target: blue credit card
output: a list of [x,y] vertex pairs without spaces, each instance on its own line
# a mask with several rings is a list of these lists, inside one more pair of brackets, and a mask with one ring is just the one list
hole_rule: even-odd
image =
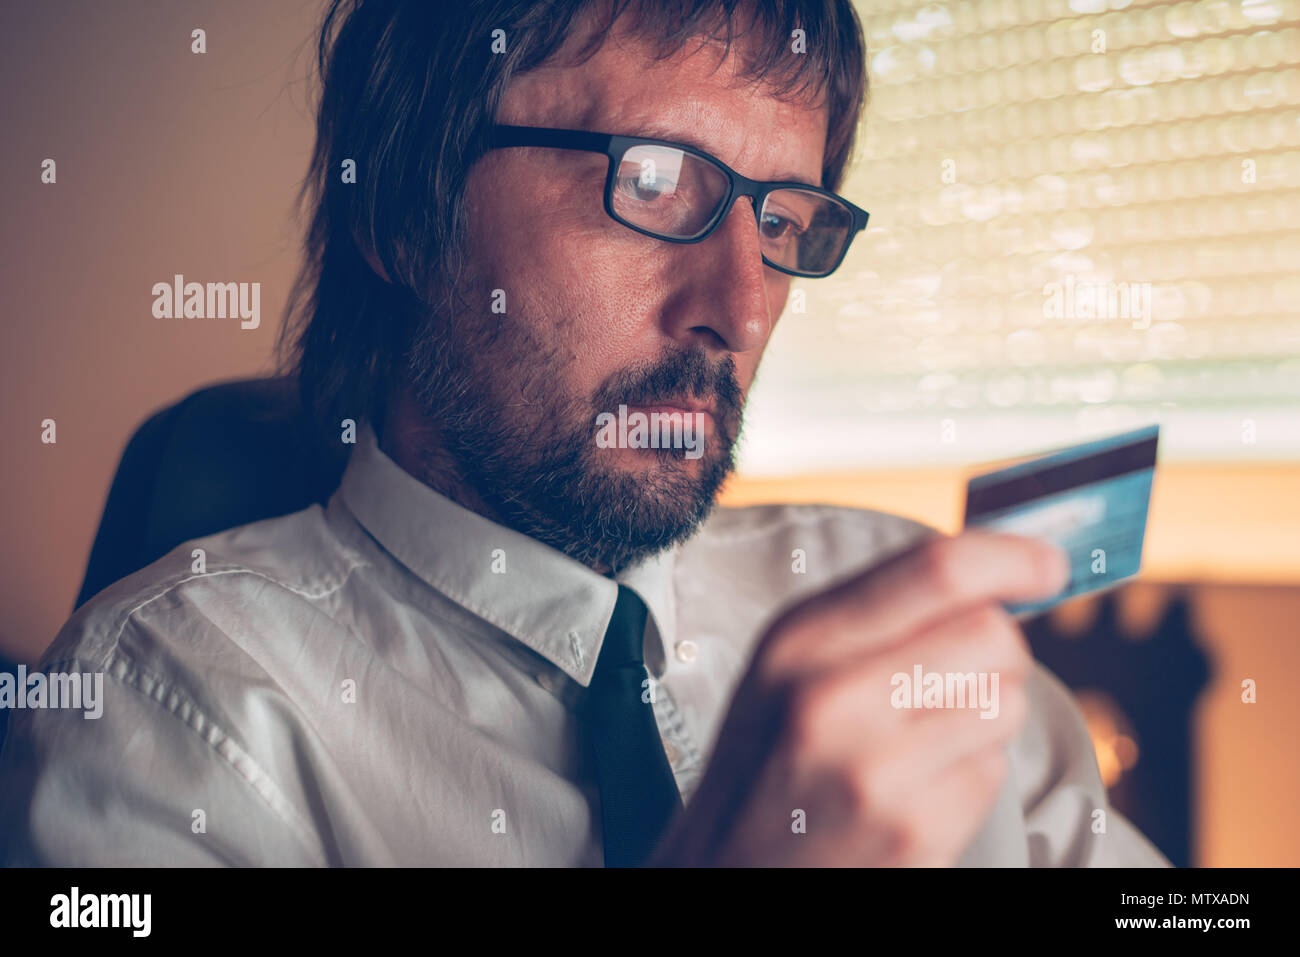
[[1158,424],[1148,427],[1057,451],[1027,462],[977,476],[968,483],[965,513],[965,527],[978,527],[1049,540],[1064,548],[1070,557],[1071,577],[1066,589],[1049,599],[1005,606],[1017,619],[1037,614],[1069,598],[1110,587],[1139,572],[1158,442]]

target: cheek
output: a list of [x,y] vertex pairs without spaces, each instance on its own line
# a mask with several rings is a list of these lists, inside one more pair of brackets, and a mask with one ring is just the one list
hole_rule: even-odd
[[791,276],[766,268],[765,273],[766,291],[770,308],[771,323],[774,328],[785,309],[791,293],[793,280]]
[[497,358],[531,370],[528,389],[535,399],[558,398],[586,400],[617,371],[638,364],[652,348],[645,334],[655,328],[654,278],[636,258],[620,249],[619,237],[610,237],[584,219],[560,210],[549,210],[512,233],[483,239],[484,263],[489,264],[477,295],[489,297],[494,287],[505,291],[506,316],[490,315],[486,317],[514,330]]
[[737,382],[743,395],[747,398],[752,384],[754,380],[761,355],[755,350],[735,357]]
[[498,270],[509,285],[511,301],[518,304],[517,318],[529,324],[570,358],[574,373],[590,386],[598,384],[616,367],[632,365],[654,348],[645,337],[654,329],[663,291],[672,288],[667,276],[656,275],[656,259],[646,256],[639,236],[611,221],[598,209],[594,218],[585,211],[560,207],[538,218],[538,227],[512,241],[508,268]]

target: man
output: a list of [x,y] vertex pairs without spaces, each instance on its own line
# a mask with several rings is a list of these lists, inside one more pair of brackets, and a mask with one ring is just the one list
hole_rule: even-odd
[[[1106,801],[1084,725],[1063,687],[1032,660],[1002,602],[1047,596],[1064,586],[1062,557],[1043,543],[986,533],[947,538],[894,515],[823,507],[712,508],[739,434],[741,408],[795,275],[827,275],[866,218],[837,195],[865,90],[861,30],[847,2],[790,2],[743,9],[729,32],[719,3],[698,3],[679,21],[651,3],[620,12],[584,2],[468,3],[454,12],[410,1],[334,3],[321,34],[323,88],[312,182],[315,211],[291,341],[299,377],[327,441],[357,441],[330,503],[194,541],[101,593],[67,623],[42,663],[48,670],[104,672],[102,719],[55,711],[20,713],[3,759],[12,779],[6,861],[43,864],[1004,865],[1165,864],[1161,857]],[[894,676],[924,671],[998,679],[983,707],[901,708]],[[662,445],[610,422],[654,415]]]

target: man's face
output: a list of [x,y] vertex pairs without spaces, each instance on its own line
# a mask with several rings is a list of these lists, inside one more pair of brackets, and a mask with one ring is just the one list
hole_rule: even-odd
[[[468,241],[465,273],[454,289],[455,302],[428,323],[413,347],[411,371],[417,405],[439,434],[438,464],[450,464],[495,518],[602,571],[621,567],[689,536],[707,514],[732,465],[742,409],[765,345],[788,297],[791,278],[762,264],[752,201],[740,197],[716,231],[700,244],[673,244],[637,233],[609,218],[601,205],[608,159],[600,154],[547,148],[509,148],[490,152],[472,167],[467,180]],[[718,46],[692,43],[673,57],[657,62],[643,41],[615,33],[592,59],[577,67],[544,67],[520,77],[507,89],[497,122],[645,136],[692,144],[753,179],[820,181],[827,125],[826,110],[779,101],[767,90],[736,79],[735,52],[718,67]],[[705,406],[710,413],[688,419],[703,429],[703,450],[607,447],[597,441],[599,414],[618,414],[620,404],[644,413]]]

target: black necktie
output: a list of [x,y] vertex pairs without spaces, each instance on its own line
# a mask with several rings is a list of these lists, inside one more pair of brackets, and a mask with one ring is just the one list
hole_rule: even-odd
[[606,867],[635,867],[645,862],[673,814],[682,804],[652,709],[643,652],[647,608],[634,592],[620,584],[615,609],[604,638],[586,698],[586,716],[590,726],[602,807],[603,836]]

